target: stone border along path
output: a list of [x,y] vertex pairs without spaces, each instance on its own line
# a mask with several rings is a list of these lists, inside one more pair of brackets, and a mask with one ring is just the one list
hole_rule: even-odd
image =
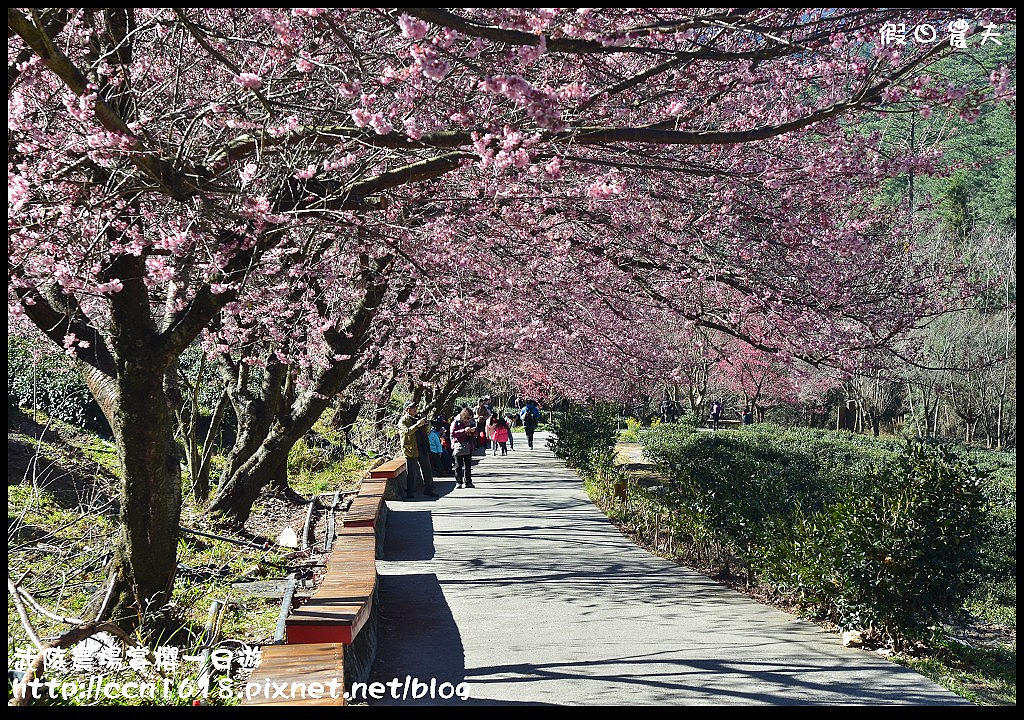
[[473,472],[476,489],[454,489],[454,481],[443,477],[436,486],[443,497],[391,503],[384,557],[378,563],[382,629],[372,679],[383,683],[398,677],[404,690],[406,675],[425,683],[467,683],[469,700],[432,698],[370,700],[370,704],[970,704],[926,678],[868,652],[843,647],[839,638],[815,625],[756,602],[689,569],[648,553],[625,538],[587,498],[580,479],[548,450],[539,432],[533,451],[516,435],[517,449],[506,456],[480,458]]

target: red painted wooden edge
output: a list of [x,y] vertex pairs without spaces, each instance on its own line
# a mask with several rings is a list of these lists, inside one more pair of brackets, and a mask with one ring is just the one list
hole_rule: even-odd
[[333,642],[347,644],[352,644],[352,626],[339,624],[325,625],[309,625],[287,624],[286,629],[286,640],[288,645],[297,644],[329,643]]

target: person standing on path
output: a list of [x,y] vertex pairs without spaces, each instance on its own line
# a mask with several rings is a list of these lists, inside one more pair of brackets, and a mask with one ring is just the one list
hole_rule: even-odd
[[483,454],[486,455],[488,440],[486,430],[486,426],[487,422],[490,417],[490,412],[485,403],[485,399],[481,397],[475,409],[476,429],[475,444],[477,449],[483,449]]
[[433,421],[433,426],[438,432],[442,449],[442,455],[441,462],[444,475],[452,475],[454,472],[454,459],[450,434],[450,424],[444,416],[438,414]]
[[514,450],[513,428],[517,426],[519,418],[516,412],[511,408],[506,411],[504,418],[509,429],[508,438],[508,442],[509,450],[515,451]]
[[716,431],[719,427],[719,422],[722,412],[722,404],[716,400],[712,405],[710,417],[712,421],[712,429]]
[[416,487],[422,485],[424,497],[438,497],[433,488],[433,475],[430,463],[430,447],[426,429],[428,424],[425,418],[417,418],[417,404],[411,401],[405,403],[402,416],[398,424],[399,435],[407,465],[407,498],[414,498]]
[[534,434],[540,415],[540,411],[533,400],[528,400],[526,406],[522,410],[520,414],[523,422],[529,448],[533,449],[533,440]]
[[487,421],[485,428],[485,432],[488,443],[487,447],[493,450],[495,455],[497,450],[497,445],[494,443],[493,436],[495,425],[499,418],[498,413],[492,411],[492,412]]
[[663,401],[662,401],[660,409],[661,415],[661,422],[666,423],[675,422],[677,418],[675,403],[667,395]]
[[432,470],[435,475],[440,475],[443,471],[443,466],[442,462],[443,454],[443,448],[441,440],[441,433],[439,429],[436,425],[432,425],[428,434],[430,457]]
[[465,487],[470,488],[474,487],[471,476],[472,456],[477,425],[473,418],[473,414],[469,407],[464,407],[459,415],[453,422],[450,428],[450,435],[453,445],[453,449],[456,465],[456,486],[461,488],[465,481]]

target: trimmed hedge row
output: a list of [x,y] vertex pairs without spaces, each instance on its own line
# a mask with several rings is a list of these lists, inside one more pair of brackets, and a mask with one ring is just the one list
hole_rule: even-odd
[[846,628],[858,628],[896,645],[921,635],[943,614],[959,609],[980,578],[1015,572],[1015,542],[1007,548],[1006,485],[997,483],[1005,497],[993,503],[992,478],[952,448],[914,442],[904,443],[828,431],[760,425],[727,432],[696,432],[692,425],[666,424],[639,433],[647,455],[665,469],[671,480],[658,488],[629,485],[625,502],[616,501],[613,485],[623,479],[613,468],[614,422],[601,407],[568,415],[555,429],[554,451],[581,471],[593,496],[657,544],[708,565],[744,564],[749,583],[756,574],[762,582],[798,600],[808,613]]
[[105,417],[68,356],[43,343],[34,343],[25,338],[9,335],[8,342],[8,408],[23,407],[37,410],[49,416],[108,437],[112,433]]

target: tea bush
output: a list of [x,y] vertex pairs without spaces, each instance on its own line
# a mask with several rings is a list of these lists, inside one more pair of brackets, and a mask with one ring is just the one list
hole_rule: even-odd
[[[645,527],[653,543],[682,546],[707,565],[745,564],[749,583],[755,570],[762,581],[798,600],[807,612],[846,628],[866,629],[895,644],[921,636],[936,619],[963,606],[965,598],[984,578],[990,588],[1015,591],[1015,488],[1004,456],[986,459],[991,468],[982,467],[950,448],[843,433],[760,424],[726,432],[696,432],[695,424],[675,423],[637,431],[646,455],[665,469],[670,479],[661,487],[645,488],[630,484],[626,503],[608,503],[609,508],[645,536]],[[613,494],[607,483],[621,479],[610,462],[614,424],[597,416],[573,412],[560,421],[552,447],[582,473],[593,496],[606,499]]]
[[8,344],[8,408],[21,406],[35,410],[73,425],[109,437],[112,433],[105,417],[67,355],[42,342],[33,342],[25,338],[9,335]]
[[615,407],[607,404],[596,404],[589,407],[555,414],[551,428],[552,436],[548,441],[549,446],[556,455],[572,467],[581,470],[611,464],[614,444],[617,436]]
[[[974,571],[976,586],[972,596],[979,605],[987,605],[989,610],[994,610],[1005,619],[1006,614],[1013,616],[1011,621],[1015,626],[1016,588],[1016,454],[977,449],[970,452],[970,460],[977,465],[982,474],[981,489],[988,503],[984,519],[983,535],[979,552],[979,562]],[[993,604],[1001,607],[992,608]]]
[[798,508],[790,524],[780,523],[778,536],[766,543],[760,558],[766,580],[795,595],[816,615],[846,628],[868,629],[887,641],[897,642],[920,635],[943,614],[959,608],[971,587],[971,570],[976,561],[981,533],[984,503],[978,472],[949,449],[910,443],[902,450],[897,467],[881,466],[873,471],[871,485],[811,514]]
[[764,545],[797,505],[814,512],[850,493],[861,491],[869,484],[869,474],[876,465],[892,464],[896,458],[890,450],[875,447],[868,451],[861,439],[853,436],[834,435],[806,429],[786,429],[771,425],[758,425],[731,432],[699,433],[690,427],[675,424],[642,434],[646,455],[667,469],[673,481],[669,497],[676,507],[695,518],[694,526],[706,528],[707,535],[693,539],[701,543],[714,543],[734,553],[744,553],[750,545]]

